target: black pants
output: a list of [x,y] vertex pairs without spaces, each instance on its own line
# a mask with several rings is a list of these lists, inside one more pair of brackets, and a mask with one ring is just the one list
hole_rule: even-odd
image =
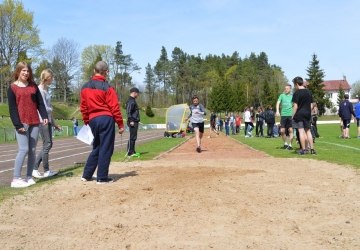
[[256,124],[256,135],[258,136],[260,132],[261,137],[262,135],[263,137],[263,121],[257,121]]
[[138,122],[135,122],[133,126],[129,126],[131,125],[128,123],[130,135],[127,148],[128,155],[132,155],[132,154],[136,153],[135,148],[135,143],[137,139],[138,126]]
[[274,123],[267,123],[267,136],[270,137],[274,137],[273,129],[274,125]]

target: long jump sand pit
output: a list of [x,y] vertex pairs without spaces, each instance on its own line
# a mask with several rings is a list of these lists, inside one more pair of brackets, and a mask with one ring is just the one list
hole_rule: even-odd
[[1,249],[360,249],[360,177],[354,169],[311,159],[282,159],[274,158],[240,144],[229,138],[221,135],[213,138],[204,137],[202,154],[195,152],[195,143],[193,138],[172,151],[161,155],[158,159],[146,162],[112,163],[110,171],[116,182],[106,185],[98,185],[94,182],[83,183],[78,177],[70,177],[55,183],[29,189],[25,194],[7,200],[0,205],[0,237]]

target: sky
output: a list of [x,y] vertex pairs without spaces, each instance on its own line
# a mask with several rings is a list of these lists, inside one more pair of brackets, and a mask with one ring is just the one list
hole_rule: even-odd
[[166,48],[170,60],[173,48],[178,47],[188,54],[205,56],[210,54],[215,55],[230,55],[237,50],[241,58],[245,58],[253,52],[257,54],[264,52],[268,55],[269,63],[280,66],[290,81],[296,76],[307,77],[306,71],[315,52],[325,75],[324,80],[336,80],[346,78],[350,84],[360,80],[360,1],[356,0],[197,0],[56,0],[50,1],[36,0],[22,0],[26,10],[34,13],[34,23],[40,31],[40,38],[45,48],[49,49],[62,37],[78,43],[81,50],[91,45],[109,45],[115,47],[117,41],[122,41],[123,52],[131,55],[134,61],[142,68],[141,72],[132,74],[135,84],[139,86],[143,84],[145,68],[149,62],[153,67],[159,58],[162,45]]

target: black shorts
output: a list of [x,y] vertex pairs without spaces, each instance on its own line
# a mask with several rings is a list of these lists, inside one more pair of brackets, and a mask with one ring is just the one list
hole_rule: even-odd
[[356,118],[357,120],[357,127],[360,127],[360,118]]
[[199,128],[199,132],[204,133],[204,122],[200,123],[192,123],[192,125],[193,129],[198,128]]
[[292,128],[292,117],[290,116],[282,116],[280,122],[280,127],[283,128],[287,129]]
[[342,120],[343,124],[343,129],[350,128],[350,126],[351,120],[349,119],[350,120],[347,119],[343,120],[345,119]]
[[310,121],[305,120],[301,121],[297,121],[293,120],[293,127],[299,129],[310,129],[311,127],[311,121],[309,120]]

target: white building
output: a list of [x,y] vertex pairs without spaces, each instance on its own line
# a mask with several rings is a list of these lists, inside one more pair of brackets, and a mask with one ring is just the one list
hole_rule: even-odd
[[[341,80],[327,80],[322,83],[323,85],[324,83],[324,89],[326,93],[326,96],[328,96],[330,100],[333,104],[333,107],[336,107],[336,110],[338,110],[338,103],[339,90],[341,89],[343,90],[345,94],[350,94],[350,90],[351,88],[348,82],[347,81],[345,75],[344,78]],[[328,110],[330,109],[326,109],[325,115],[335,114]],[[334,113],[337,114],[337,113],[338,112]]]

